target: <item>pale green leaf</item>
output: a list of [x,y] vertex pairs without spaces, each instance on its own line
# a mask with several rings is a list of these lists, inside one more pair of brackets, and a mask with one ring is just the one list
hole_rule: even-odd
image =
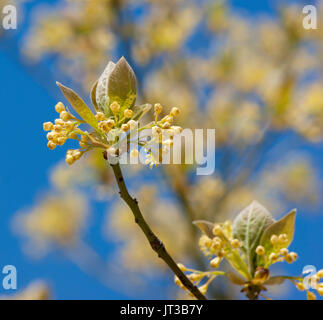
[[266,208],[256,201],[253,201],[250,205],[240,212],[236,218],[233,223],[233,234],[234,238],[238,239],[242,244],[242,248],[245,252],[250,273],[253,274],[256,264],[256,254],[255,252],[256,248],[259,244],[261,237],[263,233],[266,228],[274,223],[274,220],[272,216]]
[[111,61],[107,64],[107,65],[105,69],[99,78],[98,81],[96,88],[95,97],[96,103],[100,111],[104,113],[108,117],[112,115],[112,113],[110,109],[109,108],[110,100],[109,102],[108,89],[108,81],[110,76],[116,65],[116,64]]
[[212,231],[214,227],[214,224],[210,222],[202,220],[195,220],[197,221],[193,221],[193,224],[197,226],[201,231],[211,239],[215,238]]
[[110,74],[108,80],[108,91],[109,103],[117,101],[121,107],[120,110],[121,114],[126,108],[132,108],[135,102],[137,89],[136,78],[133,70],[124,57],[122,57],[117,63]]
[[[292,241],[294,236],[295,221],[296,213],[296,209],[294,209],[291,211],[282,218],[266,228],[261,238],[260,243],[265,249],[266,256],[273,252],[274,252],[274,248],[271,242],[271,238],[274,234],[278,236],[281,234],[286,234],[288,241],[284,243],[284,247],[288,247]],[[264,265],[263,257],[258,256],[258,265]]]
[[101,111],[97,103],[96,98],[96,91],[98,83],[98,81],[96,81],[93,86],[92,86],[90,95],[91,101],[94,107],[97,112],[100,111]]
[[98,127],[97,121],[94,115],[90,109],[80,97],[71,89],[57,82],[57,84],[64,95],[73,108],[79,115],[83,120],[95,129],[96,129],[97,131]]

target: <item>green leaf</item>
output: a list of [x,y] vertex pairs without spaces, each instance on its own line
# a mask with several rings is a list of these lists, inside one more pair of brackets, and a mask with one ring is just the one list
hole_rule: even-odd
[[97,106],[96,95],[96,91],[98,83],[98,79],[94,84],[91,89],[91,93],[90,94],[91,101],[94,107],[97,112],[100,111],[101,111],[98,105]]
[[262,284],[267,285],[279,285],[283,283],[283,282],[287,279],[281,276],[273,276],[275,277],[270,277],[270,278]]
[[272,216],[266,208],[256,201],[253,201],[250,205],[240,212],[236,218],[233,223],[233,237],[241,241],[242,245],[242,249],[245,253],[247,258],[247,263],[249,268],[249,272],[253,274],[256,264],[256,254],[255,252],[256,248],[259,244],[261,237],[263,233],[266,228],[274,223],[274,220]]
[[195,220],[197,221],[193,221],[193,224],[197,226],[201,231],[211,239],[215,238],[214,237],[213,232],[214,224],[210,222],[202,220]]
[[124,57],[122,57],[117,63],[110,74],[108,80],[107,86],[109,101],[110,104],[115,101],[119,102],[120,108],[120,114],[127,108],[132,108],[136,100],[137,85],[136,84],[136,78],[133,70]]
[[110,109],[109,108],[109,103],[110,103],[108,95],[108,81],[111,74],[116,65],[116,64],[111,61],[107,64],[107,65],[105,69],[98,80],[98,82],[96,88],[95,97],[96,103],[100,111],[104,113],[108,117],[112,115],[112,113]]
[[80,116],[83,120],[95,129],[97,130],[98,128],[98,124],[96,119],[94,115],[90,109],[80,97],[71,89],[57,82],[57,84],[60,89],[66,98],[73,108]]
[[[284,245],[284,247],[288,247],[293,240],[295,224],[296,209],[294,209],[291,211],[282,218],[266,228],[261,238],[260,243],[265,249],[266,256],[275,251],[273,245],[270,240],[273,234],[278,236],[281,234],[286,234],[288,241]],[[258,256],[258,265],[264,265],[264,259],[262,256]]]
[[244,277],[245,279],[250,280],[251,280],[251,276],[247,266],[246,264],[242,259],[238,252],[234,250],[231,251],[226,253],[226,258],[232,267]]

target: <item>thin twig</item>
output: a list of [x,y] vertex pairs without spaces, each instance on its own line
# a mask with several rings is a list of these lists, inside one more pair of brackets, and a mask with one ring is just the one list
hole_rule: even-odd
[[120,197],[124,200],[131,210],[135,218],[135,221],[139,226],[145,235],[150,244],[152,248],[157,254],[165,262],[178,278],[187,289],[199,300],[206,300],[206,298],[199,290],[187,277],[179,268],[173,259],[169,254],[164,245],[159,239],[153,232],[145,220],[140,210],[137,200],[130,195],[126,186],[121,169],[119,163],[111,165],[119,188]]

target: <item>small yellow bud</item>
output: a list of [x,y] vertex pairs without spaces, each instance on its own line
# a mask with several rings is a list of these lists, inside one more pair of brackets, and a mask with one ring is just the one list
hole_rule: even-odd
[[54,131],[58,132],[62,131],[63,128],[62,127],[60,124],[55,124],[53,128]]
[[212,231],[214,235],[217,235],[218,236],[222,234],[222,229],[219,225],[215,225]]
[[265,248],[262,246],[258,246],[256,249],[256,254],[259,255],[264,255],[265,253]]
[[54,150],[56,148],[56,144],[52,141],[49,141],[47,145],[50,150]]
[[297,260],[298,256],[298,254],[294,252],[290,252],[289,254],[292,260],[295,261]]
[[62,102],[58,102],[55,107],[55,109],[57,113],[62,113],[60,112],[65,111],[65,107],[63,103]]
[[231,242],[232,247],[236,249],[240,247],[241,245],[240,241],[237,239],[233,239]]
[[109,132],[111,127],[109,126],[108,121],[102,121],[100,122],[99,122],[98,126],[101,131],[105,132]]
[[317,273],[317,277],[319,278],[323,278],[323,269],[319,270]]
[[64,125],[64,121],[61,119],[55,119],[55,125],[58,125],[63,126]]
[[125,109],[124,112],[124,117],[127,118],[132,118],[133,116],[133,111],[129,109]]
[[111,128],[115,125],[115,121],[112,119],[108,119],[106,122],[109,128]]
[[269,259],[271,262],[275,262],[278,258],[278,257],[276,253],[272,253],[269,255]]
[[106,118],[104,114],[105,113],[100,112],[97,112],[96,116],[95,114],[95,118],[99,121],[103,121],[107,119]]
[[225,250],[220,249],[222,250],[218,251],[217,255],[219,258],[223,258],[225,254],[224,251]]
[[208,248],[210,248],[212,246],[213,242],[211,239],[206,239],[204,243],[204,245]]
[[158,114],[162,112],[162,105],[160,103],[156,103],[154,106],[154,110],[156,114]]
[[172,107],[170,114],[171,116],[175,116],[179,115],[180,111],[178,108],[174,107],[173,109]]
[[287,263],[291,264],[293,261],[293,259],[291,255],[289,253],[286,257],[285,255],[285,258],[284,258]]
[[83,153],[78,150],[75,150],[73,153],[73,157],[75,160],[79,160],[81,158],[82,154]]
[[121,129],[121,130],[125,132],[129,131],[129,129],[130,129],[128,124],[122,124]]
[[69,130],[73,130],[74,129],[74,125],[73,122],[69,121],[67,121],[68,122],[64,122],[66,123],[64,124],[66,129]]
[[210,261],[210,265],[211,267],[216,269],[217,268],[218,268],[221,262],[221,258],[217,257],[216,257]]
[[277,235],[272,235],[270,239],[271,243],[274,245],[275,245],[279,242],[278,237]]
[[304,291],[305,289],[305,287],[302,282],[298,282],[296,285],[296,288],[300,291]]
[[47,122],[43,123],[43,129],[44,131],[48,131],[52,130],[54,125],[50,122]]
[[137,158],[139,154],[138,150],[137,149],[133,149],[132,151],[131,149],[130,156],[130,157],[135,158]]
[[116,114],[119,112],[120,108],[120,106],[118,102],[117,101],[113,101],[115,102],[111,103],[110,108],[113,113]]
[[288,241],[287,236],[286,234],[280,234],[278,238],[280,243],[282,244],[287,242]]
[[48,140],[53,140],[55,135],[54,132],[49,132],[46,136]]
[[323,288],[318,287],[320,288],[317,289],[317,293],[318,292],[320,296],[323,296]]
[[313,292],[307,291],[307,299],[310,300],[316,300],[316,296]]
[[66,111],[62,111],[60,114],[60,120],[61,118],[64,122],[69,120],[71,117],[71,115]]
[[288,253],[289,252],[287,248],[284,248],[280,249],[279,253],[283,256],[286,256]]
[[67,164],[72,165],[75,161],[74,157],[68,154],[69,155],[67,155],[65,160]]
[[59,137],[57,140],[57,144],[61,146],[65,144],[64,143],[66,142],[66,137]]

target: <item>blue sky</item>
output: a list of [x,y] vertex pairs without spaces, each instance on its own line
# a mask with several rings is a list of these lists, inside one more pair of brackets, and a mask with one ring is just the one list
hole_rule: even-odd
[[[116,299],[131,298],[125,294],[121,294],[107,288],[98,281],[85,273],[58,253],[54,253],[40,260],[33,260],[22,253],[22,240],[12,233],[11,223],[14,213],[21,209],[32,205],[37,198],[49,187],[48,174],[51,167],[64,157],[64,150],[60,149],[54,152],[49,152],[46,146],[45,136],[42,130],[42,122],[46,119],[54,118],[55,113],[53,107],[60,96],[54,84],[42,83],[31,76],[32,69],[27,68],[21,64],[15,43],[3,39],[0,43],[0,94],[2,122],[0,128],[2,139],[0,165],[0,192],[1,196],[0,209],[0,271],[5,264],[14,264],[18,271],[18,287],[23,288],[35,279],[45,279],[52,285],[55,299]],[[309,213],[305,209],[297,216],[296,235],[292,247],[302,253],[299,261],[287,268],[294,274],[299,274],[305,264],[310,264],[319,267],[323,267],[323,245],[321,236],[323,223],[323,212]],[[92,227],[87,239],[92,245],[99,248],[105,254],[109,252],[111,248],[108,243],[100,240],[101,229],[100,224],[102,216],[96,216],[91,221]],[[256,12],[272,12],[272,1],[232,1],[233,5],[252,14]],[[322,144],[313,146],[299,145],[315,156],[321,181],[323,181]],[[29,24],[30,10],[42,1],[34,1],[29,3],[23,29]],[[289,298],[304,299],[304,294],[292,289]],[[0,285],[0,294],[8,293]],[[163,296],[154,293],[154,298],[163,298]],[[164,280],[172,283],[172,276]],[[318,190],[321,195],[323,190]],[[0,281],[2,276],[0,272]]]

